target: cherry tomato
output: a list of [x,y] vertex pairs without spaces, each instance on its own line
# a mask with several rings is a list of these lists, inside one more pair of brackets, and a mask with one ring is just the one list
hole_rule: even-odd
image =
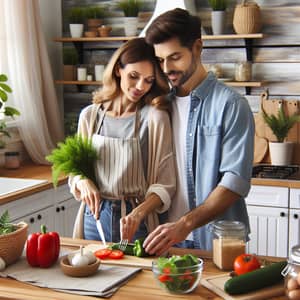
[[119,259],[123,258],[124,254],[123,251],[119,250],[112,250],[110,254],[109,253],[108,258],[113,259]]
[[102,259],[109,258],[107,257],[111,254],[112,250],[110,249],[100,249],[96,251],[95,250],[94,254],[97,258]]
[[234,270],[237,275],[240,275],[245,273],[250,272],[256,269],[260,268],[261,265],[259,261],[255,255],[249,254],[242,254],[238,256],[237,256],[234,261]]
[[168,282],[172,282],[173,280],[174,279],[170,276],[166,274],[162,274],[158,276],[159,281],[163,283]]

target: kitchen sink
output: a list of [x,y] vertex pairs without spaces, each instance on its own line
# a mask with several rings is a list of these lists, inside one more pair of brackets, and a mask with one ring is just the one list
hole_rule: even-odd
[[7,177],[0,177],[0,196],[3,196],[7,194],[15,192],[32,187],[47,182],[47,180],[33,179],[10,178]]

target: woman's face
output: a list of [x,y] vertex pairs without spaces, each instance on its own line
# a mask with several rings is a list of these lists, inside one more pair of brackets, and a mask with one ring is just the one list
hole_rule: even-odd
[[121,89],[125,97],[130,101],[137,103],[151,88],[154,82],[155,78],[154,72],[154,68],[151,62],[147,61],[141,61],[139,62],[125,65],[125,68],[119,68],[120,84]]

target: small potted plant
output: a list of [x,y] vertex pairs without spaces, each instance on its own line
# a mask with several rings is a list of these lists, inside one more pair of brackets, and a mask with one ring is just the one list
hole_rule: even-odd
[[0,74],[0,148],[4,148],[5,146],[5,141],[2,140],[2,137],[5,136],[10,137],[10,135],[7,129],[6,121],[6,117],[9,117],[14,118],[14,116],[16,116],[20,115],[20,112],[16,109],[10,106],[7,106],[6,103],[8,99],[8,93],[11,93],[12,91],[11,87],[7,84],[8,79],[6,75],[4,74]]
[[67,17],[69,21],[70,31],[71,37],[76,38],[78,38],[82,36],[83,35],[84,23],[85,17],[84,8],[82,7],[72,7],[67,13]]
[[102,25],[102,20],[105,16],[106,14],[106,10],[101,6],[89,6],[84,9],[84,14],[87,20],[87,25],[89,33],[90,32],[97,32],[98,27]]
[[125,35],[128,36],[134,36],[137,34],[138,20],[138,14],[142,6],[142,2],[139,0],[122,0],[118,3],[118,7],[123,11],[125,17],[124,24]]
[[212,9],[211,16],[212,27],[212,31],[214,35],[217,35],[225,33],[226,29],[226,16],[227,0],[208,0],[209,4],[210,5]]
[[290,130],[295,124],[295,123],[300,121],[300,115],[296,113],[290,116],[286,115],[283,108],[283,101],[281,101],[278,108],[277,115],[269,114],[264,110],[263,106],[261,106],[261,110],[263,119],[268,126],[276,137],[277,141],[272,142],[271,140],[269,143],[269,147],[270,151],[271,161],[273,165],[287,165],[291,163],[293,146],[293,142],[287,142],[286,138]]

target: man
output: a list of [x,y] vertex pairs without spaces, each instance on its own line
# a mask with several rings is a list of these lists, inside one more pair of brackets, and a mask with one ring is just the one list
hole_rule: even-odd
[[200,59],[202,49],[201,30],[201,21],[198,17],[190,15],[186,10],[177,8],[166,12],[155,19],[146,32],[146,41],[154,46],[155,53],[160,63],[161,68],[168,78],[173,88],[172,117],[173,135],[177,162],[178,178],[177,192],[172,202],[169,212],[169,223],[163,224],[156,228],[145,240],[144,245],[148,253],[160,255],[174,244],[183,247],[211,250],[212,242],[212,236],[210,223],[216,220],[231,220],[242,221],[246,226],[248,234],[250,230],[247,211],[244,199],[250,188],[250,184],[253,156],[254,132],[254,125],[253,116],[246,99],[229,87],[218,81],[212,72],[207,73]]

